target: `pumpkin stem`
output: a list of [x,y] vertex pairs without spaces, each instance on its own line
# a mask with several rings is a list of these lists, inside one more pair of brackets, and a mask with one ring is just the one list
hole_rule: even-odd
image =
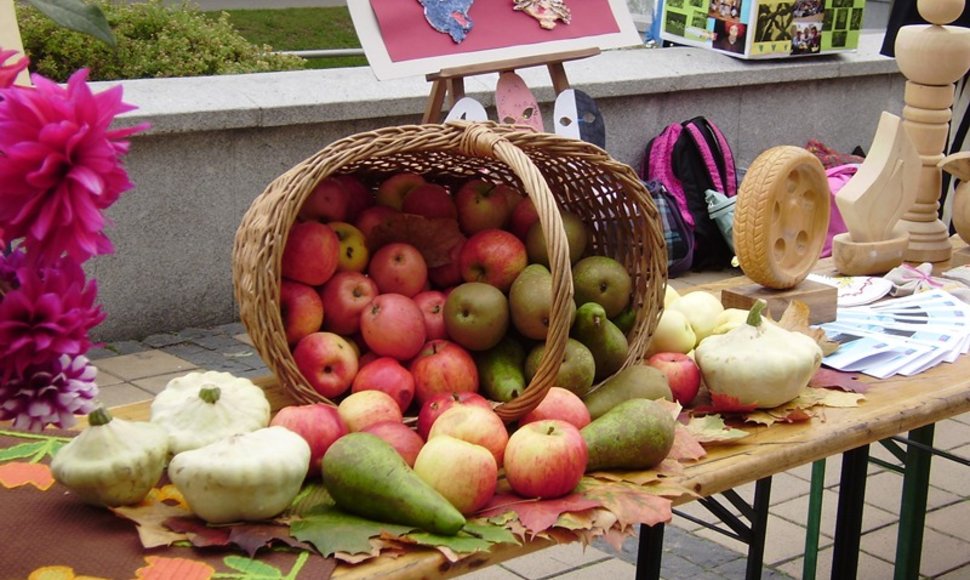
[[100,406],[88,415],[88,424],[93,427],[106,425],[113,420],[112,416],[104,406]]
[[751,307],[746,320],[746,324],[757,327],[761,325],[762,321],[762,312],[767,305],[765,301],[760,299]]
[[200,388],[199,397],[204,401],[211,404],[215,404],[219,399],[221,394],[221,390],[218,386],[211,385]]

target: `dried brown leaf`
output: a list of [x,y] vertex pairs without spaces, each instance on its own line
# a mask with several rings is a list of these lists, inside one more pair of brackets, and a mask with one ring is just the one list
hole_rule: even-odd
[[819,328],[813,328],[810,324],[810,309],[807,304],[799,300],[792,300],[786,308],[783,314],[777,324],[782,327],[790,331],[802,333],[816,341],[825,356],[834,352],[838,349],[839,344],[828,339],[824,331]]

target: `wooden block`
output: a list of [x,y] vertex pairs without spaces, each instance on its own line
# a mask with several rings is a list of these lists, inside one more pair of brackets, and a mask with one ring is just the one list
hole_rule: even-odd
[[836,313],[838,292],[835,287],[803,279],[795,288],[780,290],[767,288],[758,284],[752,284],[733,288],[721,289],[721,303],[726,308],[750,309],[757,300],[764,299],[768,306],[768,311],[773,319],[778,320],[792,300],[798,300],[806,304],[810,310],[810,324],[818,324],[836,320]]

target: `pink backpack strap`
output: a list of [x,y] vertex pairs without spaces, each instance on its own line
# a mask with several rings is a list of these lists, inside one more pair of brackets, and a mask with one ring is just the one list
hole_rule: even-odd
[[709,174],[716,189],[729,197],[735,196],[737,192],[737,182],[735,164],[731,150],[722,132],[712,123],[705,123],[710,128],[724,161],[726,184],[722,179],[721,171],[714,158],[714,154],[701,130],[692,122],[686,125],[708,169]]
[[668,191],[673,197],[682,216],[689,227],[693,228],[695,224],[694,219],[688,208],[686,197],[679,179],[674,173],[673,168],[670,162],[674,145],[679,137],[683,128],[681,124],[677,123],[667,126],[661,134],[656,137],[650,148],[643,173],[643,177],[648,180],[657,180],[664,184]]

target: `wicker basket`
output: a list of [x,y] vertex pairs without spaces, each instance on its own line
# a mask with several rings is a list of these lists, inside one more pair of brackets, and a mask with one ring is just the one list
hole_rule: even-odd
[[296,365],[286,341],[279,307],[282,252],[290,229],[302,205],[318,182],[332,174],[353,173],[375,181],[405,170],[422,174],[429,180],[453,184],[476,176],[507,183],[525,191],[534,203],[546,235],[554,293],[546,357],[522,395],[495,408],[505,421],[515,420],[535,408],[554,382],[569,333],[568,307],[573,293],[567,243],[558,208],[577,213],[591,227],[591,252],[614,257],[625,265],[633,278],[636,324],[630,335],[630,352],[626,364],[640,360],[659,318],[667,276],[664,238],[656,208],[634,171],[596,147],[576,140],[489,123],[460,123],[391,127],[338,140],[275,179],[250,207],[237,230],[233,255],[233,279],[241,318],[258,352],[285,389],[301,402],[329,402],[306,382]]

